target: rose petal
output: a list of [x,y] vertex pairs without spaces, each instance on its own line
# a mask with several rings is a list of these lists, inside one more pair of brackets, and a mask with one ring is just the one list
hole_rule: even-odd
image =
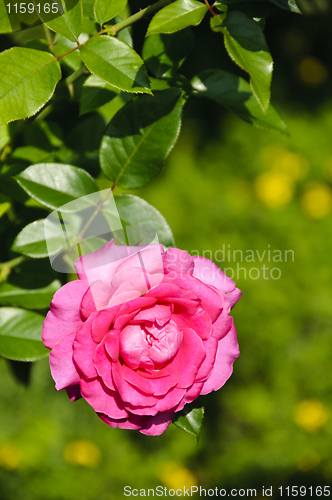
[[56,383],[56,390],[60,390],[69,386],[79,384],[80,378],[73,362],[73,345],[75,337],[75,333],[68,335],[62,339],[55,345],[50,353],[49,359],[51,372],[53,378]]
[[[211,319],[212,323],[216,320],[222,310],[223,304],[219,293],[215,290],[198,279],[196,277],[187,275],[181,275],[173,273],[176,275],[172,276],[170,274],[165,276],[165,282],[171,282],[185,290],[190,290],[199,299],[201,303],[201,307],[208,313]],[[168,298],[164,300],[168,300]]]
[[227,293],[224,297],[224,303],[226,304],[225,309],[226,307],[227,312],[229,312],[231,308],[235,307],[234,306],[238,301],[241,297],[242,293],[239,289],[235,288],[236,289],[229,293]]
[[166,367],[161,370],[155,370],[155,373],[150,374],[141,370],[133,370],[124,365],[122,368],[122,372],[123,376],[127,382],[149,395],[158,396],[163,396],[172,388],[176,386],[179,378],[179,373],[177,369],[172,366]]
[[117,391],[117,389],[113,381],[112,372],[112,361],[109,357],[105,347],[105,343],[108,337],[105,337],[101,343],[97,347],[95,352],[93,361],[97,372],[99,376],[103,382],[110,390]]
[[162,434],[169,426],[174,416],[174,412],[170,411],[170,412],[159,413],[155,416],[151,418],[148,422],[144,424],[140,430],[140,432],[146,435],[157,436]]
[[139,388],[134,387],[126,381],[123,375],[123,368],[119,362],[112,364],[112,373],[114,382],[124,403],[127,402],[134,406],[144,407],[142,406],[150,407],[155,405],[157,401],[157,398],[151,395],[145,394],[144,391],[137,389]]
[[49,311],[45,319],[43,324],[42,335],[42,339],[45,346],[50,349],[63,338],[70,334],[75,333],[83,324],[81,320],[74,322],[66,322],[59,319],[54,315],[52,311]]
[[233,370],[233,362],[239,355],[239,349],[237,339],[234,323],[228,334],[219,341],[218,346],[215,363],[209,378],[205,382],[201,394],[204,395],[210,393],[210,392],[219,390],[225,383],[231,375]]
[[221,340],[229,331],[231,328],[233,324],[233,318],[223,313],[222,313],[213,325],[212,330],[212,337],[216,338],[217,340]]
[[116,419],[127,418],[128,412],[124,408],[118,393],[107,388],[100,379],[96,379],[88,381],[81,379],[80,386],[82,395],[86,400],[94,409],[98,413],[102,413],[112,418]]
[[193,259],[190,254],[182,250],[175,248],[168,248],[168,250],[164,253],[163,258],[164,268],[166,273],[173,271],[180,273],[193,275],[194,263]]
[[106,309],[98,312],[93,319],[92,324],[92,330],[91,334],[93,341],[99,344],[105,336],[108,333],[113,322],[116,317],[117,312],[119,311],[119,307],[113,307],[115,308]]
[[216,288],[219,292],[223,293],[227,293],[233,291],[235,287],[234,281],[230,278],[214,263],[210,260],[204,257],[194,256],[193,259],[195,268],[194,266],[193,276],[194,276],[207,285],[211,285]]
[[107,415],[101,413],[97,413],[101,420],[113,428],[117,428],[118,427],[123,429],[138,430],[148,421],[150,417],[142,417],[137,415],[129,414],[127,419],[118,420],[109,418]]
[[181,328],[191,328],[199,335],[202,340],[206,340],[210,337],[212,330],[212,324],[210,316],[200,306],[194,314],[189,316],[185,314],[174,314],[173,319],[177,324]]
[[77,333],[74,343],[74,348],[73,357],[75,364],[83,376],[87,379],[92,379],[97,377],[97,373],[93,363],[93,359],[96,348],[96,344],[92,338],[92,321],[86,321]]
[[81,313],[84,318],[88,319],[91,314],[96,311],[99,310],[107,305],[109,301],[113,291],[110,285],[101,280],[96,280],[98,281],[93,282],[84,295],[82,299],[81,306]]
[[188,328],[183,330],[183,340],[178,353],[172,362],[172,370],[174,369],[179,372],[179,380],[177,384],[177,388],[189,388],[194,382],[198,371],[205,358],[206,354],[201,338],[191,329]]
[[166,305],[157,304],[140,310],[135,317],[135,321],[143,321],[156,322],[160,325],[164,325],[171,317],[173,308],[172,305]]

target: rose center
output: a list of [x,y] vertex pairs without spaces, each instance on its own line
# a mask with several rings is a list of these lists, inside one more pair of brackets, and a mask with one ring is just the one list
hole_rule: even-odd
[[120,351],[123,361],[129,366],[134,369],[139,368],[145,368],[152,369],[159,368],[174,358],[180,347],[182,340],[182,333],[177,326],[174,321],[170,320],[161,326],[156,322],[147,322],[143,324],[135,325],[127,325],[122,331],[120,337]]

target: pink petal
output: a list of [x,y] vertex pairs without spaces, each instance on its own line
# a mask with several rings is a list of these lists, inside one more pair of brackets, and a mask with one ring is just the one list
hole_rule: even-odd
[[112,294],[112,289],[110,285],[101,280],[96,280],[98,281],[93,282],[84,295],[82,299],[81,306],[81,313],[84,318],[88,319],[91,314],[96,311],[106,306],[108,303]]
[[145,295],[145,297],[155,297],[156,299],[160,299],[181,298],[186,299],[197,300],[197,296],[193,292],[189,290],[183,289],[176,285],[177,284],[166,282],[164,279],[164,282],[149,290]]
[[128,414],[123,405],[118,393],[107,388],[100,379],[96,379],[89,381],[82,379],[81,380],[80,386],[82,395],[86,400],[94,409],[98,413],[103,413],[112,418],[116,419],[127,418]]
[[166,273],[173,271],[179,273],[188,274],[192,275],[194,268],[194,262],[190,254],[182,250],[175,248],[168,248],[168,249],[163,256],[163,260],[164,264],[165,272]]
[[210,375],[214,367],[217,352],[218,348],[218,341],[215,337],[211,337],[206,341],[204,342],[204,346],[206,353],[206,357],[203,362],[198,371],[196,378],[196,382],[202,382],[206,380]]
[[202,308],[207,312],[211,319],[212,323],[216,320],[222,310],[223,305],[222,300],[218,292],[195,277],[187,275],[176,275],[172,276],[170,274],[165,277],[165,282],[171,281],[176,285],[186,290],[190,290],[200,300]]
[[113,329],[105,338],[105,347],[106,351],[112,360],[113,364],[114,363],[118,362],[119,356],[119,336],[120,336],[119,332],[115,329]]
[[80,310],[80,306],[82,298],[88,288],[89,284],[85,281],[76,280],[67,283],[56,292],[50,305],[50,308],[53,314],[59,319],[72,323],[81,321]]
[[210,260],[204,257],[194,256],[193,259],[195,265],[193,275],[194,276],[207,285],[211,285],[216,288],[219,292],[226,293],[233,291],[235,287],[235,283],[215,264]]
[[171,366],[167,366],[161,370],[155,370],[154,375],[143,371],[144,370],[133,370],[125,365],[122,368],[123,376],[127,382],[134,386],[138,389],[149,395],[158,396],[163,396],[172,388],[176,386],[179,378],[179,372]]
[[172,316],[172,305],[167,305],[155,304],[155,305],[142,309],[135,317],[135,321],[145,321],[156,322],[160,325],[164,325]]
[[101,413],[97,413],[101,420],[113,428],[117,428],[118,427],[124,429],[137,430],[141,428],[145,424],[149,417],[143,417],[136,415],[129,414],[128,418],[119,420],[109,418],[107,415]]
[[120,364],[120,362],[116,362],[118,363],[112,364],[112,371],[113,379],[121,398],[125,403],[129,403],[134,406],[146,407],[150,407],[155,405],[158,399],[154,396],[146,394],[141,390],[134,387],[126,381],[123,375],[123,368]]
[[183,398],[187,390],[176,387],[175,388],[170,390],[164,397],[160,397],[158,402],[157,403],[154,408],[161,412],[167,411],[172,409],[178,405]]
[[42,335],[42,339],[46,347],[50,349],[63,338],[72,333],[76,333],[83,324],[81,320],[74,322],[66,322],[59,319],[54,315],[52,311],[49,311],[45,319],[43,324]]
[[174,314],[173,319],[177,324],[181,328],[191,328],[200,336],[202,340],[206,340],[210,337],[212,330],[212,324],[210,316],[200,306],[194,314],[189,316],[185,314]]
[[51,373],[53,378],[56,383],[56,390],[60,390],[72,385],[79,384],[80,379],[73,361],[73,345],[75,337],[75,333],[68,335],[58,342],[53,348],[50,354],[49,358]]
[[97,348],[94,355],[94,364],[99,375],[105,385],[110,389],[117,392],[116,386],[114,384],[112,376],[112,360],[108,356],[105,347],[106,336],[102,342]]
[[148,422],[144,424],[140,430],[140,432],[146,435],[156,436],[162,434],[168,428],[171,423],[174,416],[174,412],[170,411],[169,412],[159,413],[155,416],[151,418]]
[[200,337],[192,330],[188,328],[183,330],[183,341],[178,353],[175,357],[170,366],[170,369],[174,370],[179,373],[179,380],[177,384],[177,388],[189,388],[194,382],[199,369],[204,360],[206,355],[203,343]]
[[72,281],[65,285],[56,292],[50,305],[51,311],[49,311],[43,325],[42,338],[46,347],[51,348],[64,337],[77,331],[83,323],[80,314],[80,305],[82,298],[88,287],[88,283],[80,281]]
[[233,324],[233,317],[229,316],[223,312],[215,322],[213,325],[212,330],[212,337],[216,338],[217,340],[221,340],[229,331],[231,328]]
[[239,355],[239,350],[234,323],[228,334],[219,341],[215,364],[210,376],[205,382],[201,394],[204,395],[210,393],[210,392],[219,390],[225,383],[231,375],[233,370],[233,362]]
[[110,330],[110,328],[119,309],[119,307],[113,307],[115,308],[106,309],[98,312],[98,313],[94,318],[92,322],[92,330],[91,334],[92,338],[96,343],[100,343],[105,336]]
[[235,288],[236,289],[231,292],[226,294],[224,297],[225,308],[227,309],[227,312],[229,312],[231,308],[235,307],[234,306],[238,301],[241,297],[242,293],[239,289]]
[[97,345],[93,340],[91,335],[92,331],[92,321],[87,321],[81,328],[77,333],[74,343],[74,349],[73,358],[76,365],[78,369],[86,379],[92,379],[97,377],[97,373],[93,363],[93,358]]

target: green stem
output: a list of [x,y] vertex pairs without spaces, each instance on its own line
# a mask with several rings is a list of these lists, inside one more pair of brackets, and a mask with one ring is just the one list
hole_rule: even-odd
[[65,79],[65,84],[68,86],[73,83],[82,75],[83,75],[86,70],[86,67],[83,65],[71,74]]
[[43,23],[43,27],[46,39],[46,40],[51,51],[53,52],[54,46],[52,36],[50,31],[48,27]]

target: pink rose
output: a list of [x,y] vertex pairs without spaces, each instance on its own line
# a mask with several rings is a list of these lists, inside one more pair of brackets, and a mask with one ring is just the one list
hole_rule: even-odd
[[164,432],[178,411],[198,397],[220,389],[231,375],[233,362],[239,355],[236,332],[230,310],[242,295],[233,282],[211,261],[202,257],[191,257],[188,253],[171,247],[165,253],[161,245],[152,244],[146,247],[120,247],[111,241],[98,250],[79,259],[75,265],[80,280],[67,283],[55,294],[43,326],[43,342],[50,350],[50,368],[58,390],[65,388],[72,402],[83,396],[103,421],[113,427],[136,429],[145,434],[158,435]]

